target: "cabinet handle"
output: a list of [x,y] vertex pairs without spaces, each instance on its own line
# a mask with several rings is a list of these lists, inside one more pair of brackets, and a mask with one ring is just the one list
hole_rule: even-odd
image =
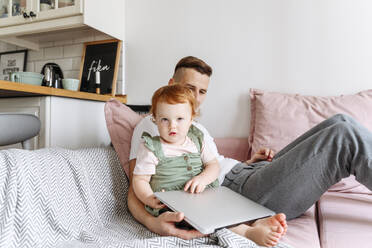
[[36,14],[32,11],[30,11],[30,17],[36,17]]
[[23,14],[24,19],[25,18],[29,18],[30,17],[25,11]]

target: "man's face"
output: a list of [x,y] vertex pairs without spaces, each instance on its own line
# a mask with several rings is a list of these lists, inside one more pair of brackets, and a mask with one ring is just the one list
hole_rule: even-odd
[[210,78],[208,75],[202,74],[195,70],[190,68],[180,68],[176,73],[172,79],[170,80],[169,84],[176,83],[180,83],[185,85],[193,91],[198,107],[204,102],[207,92],[210,80]]

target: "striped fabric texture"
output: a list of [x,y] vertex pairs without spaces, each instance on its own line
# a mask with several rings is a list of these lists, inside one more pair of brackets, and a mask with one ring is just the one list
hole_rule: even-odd
[[[91,148],[76,150],[70,150],[58,148],[31,151],[15,149],[0,151],[0,247],[4,248],[73,247],[98,247],[102,248],[119,247],[258,247],[254,242],[233,233],[226,229],[222,229],[207,237],[190,240],[185,240],[174,237],[161,237],[149,231],[132,217],[127,207],[126,198],[128,187],[128,182],[114,150],[110,147],[106,148]],[[289,247],[281,243],[278,247]]]

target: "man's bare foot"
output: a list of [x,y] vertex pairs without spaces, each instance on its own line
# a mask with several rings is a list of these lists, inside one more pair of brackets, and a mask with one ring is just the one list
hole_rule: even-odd
[[277,228],[264,226],[258,226],[254,227],[249,227],[246,231],[244,236],[249,239],[253,241],[258,245],[261,246],[270,247],[274,246],[278,243],[281,236],[281,234],[277,232]]
[[276,245],[281,237],[286,233],[287,229],[286,216],[283,214],[276,214],[276,215],[266,218],[258,220],[253,223],[250,228],[247,229],[244,236],[252,240],[257,244],[261,246],[271,247]]
[[285,214],[281,213],[280,213],[273,216],[258,220],[253,223],[252,226],[253,227],[257,225],[263,225],[277,227],[277,232],[282,234],[281,235],[281,236],[285,235],[287,231],[288,226],[287,225],[286,218]]

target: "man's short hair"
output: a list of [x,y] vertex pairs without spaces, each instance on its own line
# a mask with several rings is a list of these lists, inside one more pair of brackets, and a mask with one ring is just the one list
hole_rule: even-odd
[[210,77],[212,74],[212,68],[206,63],[202,60],[196,57],[191,56],[187,56],[187,57],[182,58],[177,64],[175,68],[174,73],[175,74],[178,69],[185,68],[190,68],[195,70],[202,74],[204,74]]

